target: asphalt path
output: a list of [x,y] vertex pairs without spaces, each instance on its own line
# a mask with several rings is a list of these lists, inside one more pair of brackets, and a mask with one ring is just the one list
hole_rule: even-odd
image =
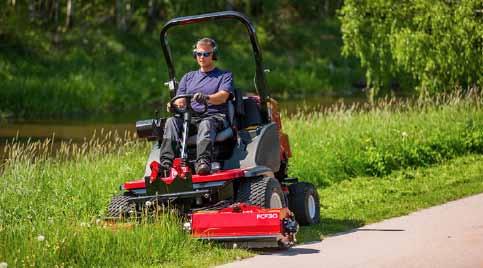
[[227,268],[243,267],[252,268],[260,267],[269,268],[295,267],[299,268],[306,267],[434,267],[442,268],[449,267],[483,267],[483,193],[413,213],[406,216],[390,219],[329,237],[320,242],[301,245],[284,251],[268,252],[243,260],[221,266]]

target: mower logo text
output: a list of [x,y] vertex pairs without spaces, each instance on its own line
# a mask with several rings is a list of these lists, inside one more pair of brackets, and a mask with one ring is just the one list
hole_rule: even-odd
[[278,218],[278,214],[276,213],[267,213],[265,214],[257,214],[256,219],[276,219]]

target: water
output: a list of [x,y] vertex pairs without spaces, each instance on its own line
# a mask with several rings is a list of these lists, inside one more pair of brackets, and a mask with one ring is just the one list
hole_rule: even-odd
[[[53,139],[54,143],[54,147],[62,141],[70,141],[74,143],[80,143],[90,139],[95,133],[98,137],[104,133],[117,131],[122,136],[126,131],[135,132],[135,121],[140,120],[154,118],[154,113],[152,115],[129,113],[130,114],[105,117],[90,118],[83,120],[36,120],[28,121],[0,120],[0,159],[3,158],[5,144],[15,138],[18,141],[22,142],[33,141],[41,141],[47,139]],[[308,99],[281,101],[278,108],[286,115],[289,116],[302,110],[322,109],[330,106],[336,103],[343,103],[348,104],[365,102],[366,100],[361,97],[342,98],[330,97],[316,97]]]

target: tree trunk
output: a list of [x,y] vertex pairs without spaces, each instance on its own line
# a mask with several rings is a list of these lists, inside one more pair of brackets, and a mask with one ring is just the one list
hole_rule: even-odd
[[116,0],[116,22],[118,30],[123,31],[123,32],[126,31],[127,26],[126,24],[125,7],[124,3],[126,2],[123,0]]
[[54,0],[54,22],[57,28],[58,25],[59,11],[59,0]]
[[36,15],[35,4],[35,0],[30,0],[28,5],[29,17],[30,22],[34,22],[35,20]]
[[160,0],[150,0],[148,3],[147,21],[146,23],[145,32],[149,33],[153,31],[159,19],[160,6],[159,1]]
[[68,30],[72,25],[73,23],[73,17],[74,11],[73,4],[73,0],[67,0],[66,15],[66,19],[65,24],[64,31]]

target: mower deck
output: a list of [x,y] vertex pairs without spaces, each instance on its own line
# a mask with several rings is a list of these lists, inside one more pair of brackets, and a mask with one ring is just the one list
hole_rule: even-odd
[[190,229],[193,237],[203,239],[217,241],[224,243],[253,248],[278,247],[290,247],[296,242],[295,235],[298,229],[298,225],[294,220],[291,213],[287,208],[271,209],[266,209],[242,203],[237,203],[219,210],[211,211],[197,211],[191,215]]

